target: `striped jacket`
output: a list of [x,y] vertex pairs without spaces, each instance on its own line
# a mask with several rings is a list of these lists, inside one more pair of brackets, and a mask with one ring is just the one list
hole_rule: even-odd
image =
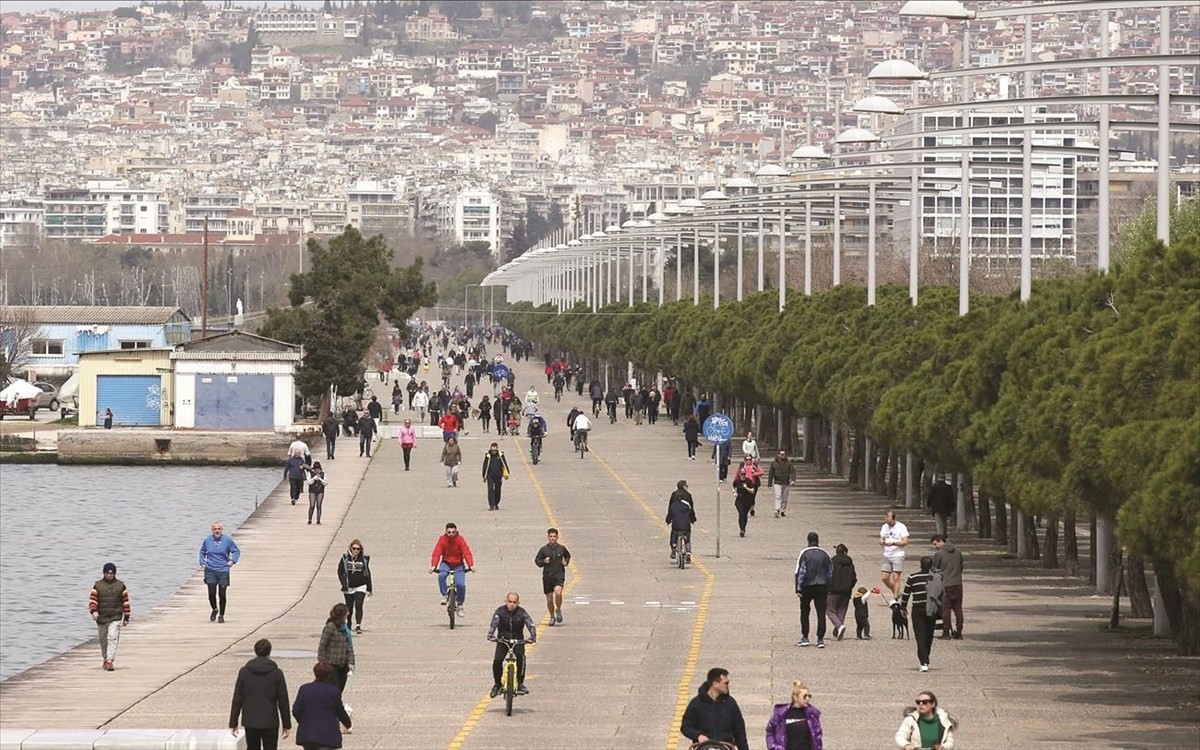
[[131,606],[128,592],[124,583],[115,577],[113,581],[97,580],[90,593],[88,609],[89,613],[98,613],[97,624],[104,625],[119,620],[123,620],[127,622],[131,615]]
[[927,587],[932,574],[928,572],[918,572],[909,576],[905,584],[900,605],[902,609],[907,608],[911,597],[914,612],[926,615]]

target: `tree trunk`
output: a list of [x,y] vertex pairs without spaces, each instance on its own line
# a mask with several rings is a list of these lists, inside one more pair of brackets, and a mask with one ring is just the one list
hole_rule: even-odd
[[1127,558],[1126,573],[1126,587],[1129,595],[1132,618],[1149,619],[1153,617],[1153,610],[1145,573],[1144,556],[1130,552]]
[[983,487],[980,487],[978,492],[979,502],[979,510],[978,519],[979,523],[978,532],[979,539],[991,538],[992,534],[992,521],[990,503],[989,497]]
[[830,447],[828,421],[822,418],[815,418],[810,420],[814,427],[813,442],[813,461],[819,470],[826,473],[830,472]]
[[995,530],[994,541],[999,545],[1007,548],[1009,543],[1009,529],[1006,503],[1002,495],[998,495],[994,498],[995,518]]
[[1088,581],[1090,585],[1095,586],[1099,585],[1096,579],[1097,565],[1097,516],[1092,512],[1089,516],[1089,554]]
[[1015,555],[1018,551],[1018,525],[1021,515],[1016,507],[1012,507],[1008,515],[1009,524],[1008,552]]
[[1074,577],[1078,577],[1079,565],[1078,548],[1076,524],[1076,513],[1074,509],[1066,509],[1064,513],[1064,526],[1063,530],[1064,540],[1064,569],[1067,575]]
[[963,492],[966,515],[965,522],[965,527],[968,531],[979,527],[975,502],[973,477],[968,473],[962,475]]
[[851,454],[849,466],[848,482],[852,485],[859,485],[863,453],[865,448],[861,434],[856,433],[851,442]]
[[891,471],[887,473],[888,478],[887,483],[887,494],[892,505],[896,505],[898,501],[898,491],[902,484],[904,465],[903,459],[896,450],[889,450],[888,457]]
[[1200,610],[1195,603],[1188,604],[1183,597],[1178,581],[1173,574],[1170,561],[1163,559],[1155,559],[1153,563],[1173,636],[1176,640],[1181,656],[1200,656]]
[[1041,552],[1037,532],[1037,526],[1035,517],[1030,514],[1024,514],[1024,520],[1026,531],[1026,555],[1024,559],[1033,560],[1037,560],[1041,558]]
[[1058,518],[1057,514],[1051,514],[1045,518],[1046,530],[1044,549],[1044,553],[1042,557],[1042,566],[1046,568],[1059,568],[1058,543],[1059,536],[1058,525]]

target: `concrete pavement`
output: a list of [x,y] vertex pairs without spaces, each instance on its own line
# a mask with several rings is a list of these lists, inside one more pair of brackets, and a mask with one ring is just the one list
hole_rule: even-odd
[[[877,603],[872,612],[874,640],[833,642],[824,650],[798,648],[797,601],[792,591],[793,563],[808,530],[820,531],[823,547],[848,544],[862,585],[878,584],[876,535],[886,505],[881,498],[847,489],[843,481],[801,472],[787,519],[773,519],[766,488],[745,539],[738,538],[729,486],[721,493],[721,558],[714,558],[716,492],[712,464],[687,461],[679,427],[598,421],[586,459],[570,452],[564,414],[581,396],[554,402],[538,368],[518,364],[517,393],[537,382],[551,430],[542,463],[529,465],[525,439],[498,439],[513,469],[499,513],[488,513],[479,465],[491,436],[474,423],[464,441],[459,488],[444,488],[437,437],[420,441],[411,472],[404,472],[399,448],[389,441],[371,462],[339,525],[311,535],[300,510],[275,497],[236,535],[245,553],[231,592],[231,620],[222,631],[208,623],[203,588],[195,581],[123,638],[117,673],[101,673],[93,644],[2,684],[0,722],[5,726],[223,727],[234,677],[258,637],[271,637],[292,691],[309,678],[320,628],[339,596],[335,565],[351,539],[359,538],[372,558],[376,593],[366,604],[365,634],[356,638],[359,671],[346,699],[354,708],[355,730],[345,747],[512,748],[678,748],[678,717],[710,666],[726,666],[748,724],[752,748],[761,748],[771,703],[788,700],[791,679],[804,679],[823,713],[827,748],[889,748],[903,708],[919,690],[933,690],[961,723],[960,747],[1193,747],[1200,723],[1196,708],[1197,660],[1172,657],[1172,644],[1097,633],[1107,602],[1089,596],[1080,583],[1005,559],[991,546],[966,538],[966,640],[934,642],[931,673],[918,674],[913,641],[892,642],[887,608]],[[510,589],[539,622],[539,644],[530,651],[529,696],[519,698],[511,719],[487,697],[492,647],[483,639],[488,619]],[[430,550],[447,520],[454,520],[473,547],[478,571],[469,577],[465,625],[450,632],[428,566]],[[551,524],[574,554],[563,627],[547,628],[539,571],[532,562]],[[697,500],[696,565],[679,572],[667,556],[666,497],[678,479],[687,479]],[[344,453],[329,467],[341,493],[368,462],[351,455]],[[926,550],[932,522],[900,514],[914,535],[908,571]]]

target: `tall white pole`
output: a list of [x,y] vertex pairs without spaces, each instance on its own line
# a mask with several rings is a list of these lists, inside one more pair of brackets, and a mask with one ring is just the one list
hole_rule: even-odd
[[[911,303],[914,307],[918,304],[919,288],[919,239],[922,229],[921,224],[923,213],[920,205],[919,186],[919,168],[914,165],[910,177],[910,225],[909,248],[909,290]],[[921,126],[923,118],[918,114],[913,114],[913,133],[919,132],[923,130]],[[915,81],[912,85],[911,99],[913,108],[918,107],[918,89]],[[912,146],[918,144],[915,135]]]
[[739,302],[744,298],[743,281],[743,262],[744,258],[743,237],[743,222],[739,219],[737,223],[737,268],[736,278],[737,285],[736,298]]
[[868,185],[868,256],[867,281],[868,289],[867,306],[874,306],[876,301],[876,237],[875,233],[876,223],[876,183],[872,177]]
[[655,266],[656,281],[658,289],[658,306],[662,307],[664,303],[665,263],[665,252],[666,242],[665,238],[660,236],[658,250],[655,256],[656,262]]
[[[804,205],[805,209],[805,239],[804,262],[804,292],[805,296],[811,296],[812,292],[812,232],[811,201],[806,200]],[[807,441],[807,434],[805,438]]]
[[628,300],[628,307],[634,307],[634,263],[635,247],[631,240],[629,244],[628,286],[627,298]]
[[[1169,244],[1170,190],[1170,67],[1167,63],[1158,66],[1158,120],[1157,207],[1157,237],[1165,244]],[[1160,9],[1160,55],[1170,55],[1170,8],[1165,6]]]
[[676,245],[676,302],[680,301],[682,297],[682,263],[683,243],[682,245],[683,231],[677,232]]
[[[1099,169],[1097,235],[1097,268],[1105,273],[1110,267],[1110,199],[1109,190],[1110,158],[1109,154],[1110,144],[1110,105],[1102,102],[1099,113]],[[1100,12],[1100,58],[1106,58],[1111,54],[1108,9]],[[1109,92],[1109,68],[1105,66],[1100,69],[1100,96],[1107,96]]]
[[785,210],[781,206],[779,220],[779,254],[778,307],[779,311],[783,312],[786,302],[786,279],[785,275],[786,263],[785,243],[786,233],[786,215]]
[[698,227],[693,230],[693,238],[694,242],[693,253],[693,304],[698,306],[700,294],[699,267],[699,255],[700,235]]
[[[959,315],[964,315],[969,311],[970,249],[970,194],[969,190],[970,136],[966,131],[970,126],[970,107],[964,106],[962,113],[962,125],[964,132],[962,136],[961,170],[960,247],[959,270]],[[969,44],[969,27],[964,23],[963,44],[963,68],[970,65]],[[961,91],[964,105],[970,103],[969,76],[963,76]]]
[[[1033,107],[1027,104],[1023,109],[1024,115],[1023,119],[1027,126],[1022,138],[1022,224],[1020,270],[1020,300],[1027,303],[1031,295],[1032,275],[1032,148],[1033,130],[1028,127],[1033,118]],[[1032,62],[1032,16],[1024,15],[1024,62]],[[1022,98],[1033,98],[1032,72],[1027,70],[1023,74],[1024,80]]]
[[720,233],[720,222],[714,223],[713,250],[713,305],[714,309],[718,308],[720,300],[719,281],[720,243],[721,238]]
[[761,213],[758,218],[757,239],[757,285],[756,289],[760,292],[764,290],[764,275],[764,245],[765,237],[764,218]]
[[648,238],[643,238],[641,257],[642,279],[642,303],[648,302],[648,242]]

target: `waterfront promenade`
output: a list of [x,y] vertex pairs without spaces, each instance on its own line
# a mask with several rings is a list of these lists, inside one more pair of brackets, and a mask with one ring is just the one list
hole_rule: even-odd
[[[913,641],[892,641],[888,610],[877,601],[872,611],[873,641],[831,641],[827,649],[798,648],[797,602],[792,585],[793,563],[808,530],[817,530],[826,549],[845,542],[855,560],[861,585],[878,584],[878,532],[886,501],[848,489],[843,481],[801,471],[787,519],[773,519],[766,487],[745,539],[738,538],[729,485],[721,493],[721,558],[715,558],[715,468],[705,460],[687,461],[681,433],[668,420],[656,426],[598,422],[584,460],[569,451],[564,414],[587,399],[567,395],[558,405],[533,366],[518,365],[517,393],[523,394],[535,376],[551,430],[542,464],[529,465],[525,440],[499,439],[513,469],[499,513],[488,513],[478,467],[490,439],[475,423],[462,442],[465,459],[458,488],[444,488],[437,437],[420,441],[409,473],[391,440],[368,463],[347,440],[329,467],[335,482],[326,499],[326,526],[309,528],[281,489],[235,535],[244,552],[230,591],[229,623],[210,624],[203,586],[196,577],[162,608],[139,616],[123,634],[117,672],[102,673],[93,643],[0,685],[0,723],[8,727],[220,728],[226,725],[234,676],[259,637],[270,637],[292,691],[309,679],[318,636],[331,605],[340,602],[335,565],[351,539],[360,538],[372,558],[376,594],[366,602],[365,634],[356,638],[359,672],[347,695],[356,723],[346,748],[678,748],[678,718],[709,666],[727,667],[749,728],[752,748],[764,748],[763,729],[773,703],[787,700],[791,679],[804,679],[822,711],[827,748],[885,748],[917,690],[933,690],[961,724],[961,748],[1190,747],[1200,730],[1196,701],[1197,660],[1174,657],[1172,643],[1097,633],[1108,602],[1058,574],[1003,559],[991,544],[956,539],[965,554],[966,639],[934,642],[931,673],[918,674]],[[488,618],[511,589],[539,623],[539,644],[530,651],[529,696],[519,698],[511,719],[487,696],[492,648],[484,639]],[[448,520],[455,521],[474,549],[478,571],[468,577],[467,615],[462,627],[450,632],[428,568],[430,550]],[[532,559],[553,524],[574,555],[562,628],[547,628],[539,572]],[[664,515],[667,495],[679,478],[688,479],[697,502],[696,565],[680,572],[669,563]],[[913,537],[906,573],[929,548],[931,520],[900,512]]]

